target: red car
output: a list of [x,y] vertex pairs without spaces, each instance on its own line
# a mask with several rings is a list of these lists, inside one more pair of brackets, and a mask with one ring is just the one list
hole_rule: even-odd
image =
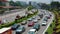
[[33,26],[34,24],[34,22],[30,22],[29,21],[28,26]]

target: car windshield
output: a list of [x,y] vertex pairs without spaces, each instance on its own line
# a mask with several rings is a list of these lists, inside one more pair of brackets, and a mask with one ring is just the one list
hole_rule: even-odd
[[15,24],[11,27],[17,27],[17,24]]
[[31,31],[27,34],[33,34],[35,33]]
[[46,20],[48,19],[46,18],[45,18]]
[[47,23],[45,21],[42,23]]
[[21,27],[19,28],[18,29],[18,30],[22,30],[22,27]]
[[35,25],[33,26],[36,27],[39,25],[37,24]]
[[33,23],[28,23],[31,24]]

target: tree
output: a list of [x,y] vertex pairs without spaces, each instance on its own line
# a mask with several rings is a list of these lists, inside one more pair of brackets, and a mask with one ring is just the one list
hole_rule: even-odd
[[16,6],[16,3],[13,1],[9,1],[9,4],[12,6]]
[[21,1],[17,1],[15,2],[16,6],[22,6],[20,2]]
[[60,4],[59,2],[55,1],[53,2],[51,2],[51,8],[59,8]]
[[28,9],[28,11],[34,8],[32,7],[34,6],[29,6]]

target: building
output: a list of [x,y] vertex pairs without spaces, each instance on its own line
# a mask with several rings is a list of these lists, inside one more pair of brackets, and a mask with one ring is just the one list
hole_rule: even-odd
[[39,9],[40,7],[37,2],[31,1],[29,1],[29,5],[31,5],[36,8]]
[[12,30],[11,27],[7,27],[9,28],[4,28],[0,29],[0,34],[12,34]]

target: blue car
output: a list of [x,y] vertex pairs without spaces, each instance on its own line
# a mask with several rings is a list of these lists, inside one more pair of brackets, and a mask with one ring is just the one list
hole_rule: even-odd
[[21,27],[18,27],[17,31],[16,29],[16,34],[21,34],[25,31],[25,27],[23,26],[19,26]]
[[20,25],[19,24],[14,24],[11,28],[13,29],[11,30],[16,30]]
[[33,27],[33,29],[36,29],[38,31],[40,28],[40,24],[35,24]]

